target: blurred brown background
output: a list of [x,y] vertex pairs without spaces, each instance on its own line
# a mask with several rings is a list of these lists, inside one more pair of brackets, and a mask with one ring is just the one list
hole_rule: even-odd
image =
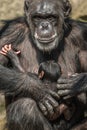
[[[3,19],[10,19],[14,17],[16,17],[22,15],[23,15],[23,4],[24,0],[0,0],[0,20]],[[87,20],[87,0],[70,0],[70,2],[71,2],[73,6],[72,17],[76,19],[80,17]]]
[[[0,20],[7,19],[11,19],[18,16],[22,16],[24,12],[23,11],[23,4],[24,0],[0,0]],[[87,0],[70,0],[70,1],[73,7],[72,10],[71,18],[72,16],[74,19],[78,19],[82,20],[87,21]],[[5,118],[4,103],[4,99],[2,95],[0,95],[0,130],[2,130],[4,122],[5,122]]]

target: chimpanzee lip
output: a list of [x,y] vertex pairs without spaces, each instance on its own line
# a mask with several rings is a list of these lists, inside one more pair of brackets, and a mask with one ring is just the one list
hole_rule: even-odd
[[39,38],[37,35],[35,36],[40,43],[50,43],[54,41],[56,37],[56,34],[54,34],[51,38],[47,39],[49,38]]
[[37,40],[41,43],[50,43],[54,41],[56,39],[52,38],[54,39],[39,39]]

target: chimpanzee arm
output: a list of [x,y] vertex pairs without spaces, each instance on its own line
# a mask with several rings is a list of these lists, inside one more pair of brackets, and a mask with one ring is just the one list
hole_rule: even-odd
[[5,56],[9,59],[10,59],[11,65],[12,63],[12,68],[15,68],[13,69],[21,72],[25,72],[25,71],[21,65],[19,60],[18,55],[22,52],[18,51],[14,51],[12,48],[12,45],[10,44],[8,45],[4,45],[6,46],[2,47],[2,51],[1,49],[0,54],[4,55]]
[[[76,46],[75,45],[77,46],[75,47],[79,50],[77,54],[79,61],[80,67],[81,65],[80,72],[80,73],[76,75],[72,76],[69,78],[60,78],[60,80],[58,80],[58,84],[57,86],[58,90],[58,94],[62,96],[67,95],[76,95],[82,92],[86,92],[87,90],[87,24],[84,24],[80,22],[76,28],[77,31],[78,28],[78,32],[76,36],[74,34],[73,38],[74,40],[72,41],[71,37],[71,33],[69,39],[72,43],[72,45]],[[75,29],[72,30],[72,34],[74,33],[73,31],[75,31]],[[75,43],[72,42],[75,41]],[[79,40],[76,40],[77,39]]]
[[75,96],[83,92],[86,92],[87,90],[87,73],[82,73],[80,74],[79,74],[75,76],[73,76],[67,79],[65,78],[60,78],[58,81],[57,87],[58,91],[58,94],[61,96]]
[[[7,95],[13,95],[17,96],[19,95],[21,97],[29,97],[35,100],[36,102],[39,106],[41,110],[46,115],[53,115],[54,113],[54,111],[52,111],[58,107],[58,102],[54,99],[55,95],[58,100],[57,94],[54,93],[56,92],[51,91],[50,92],[48,88],[51,86],[47,85],[46,85],[41,82],[40,81],[37,77],[30,73],[26,74],[12,70],[9,69],[0,65],[0,91],[6,94]],[[54,88],[55,88],[55,84],[53,87]],[[52,84],[50,85],[52,86]]]
[[[47,89],[43,89],[43,86],[39,81],[37,77],[35,77],[35,75],[30,73],[26,74],[20,63],[20,62],[16,54],[17,53],[12,50],[12,49],[6,53],[1,51],[1,54],[6,54],[10,59],[12,63],[15,68],[12,70],[9,69],[4,67],[4,69],[2,65],[0,67],[1,72],[0,70],[1,77],[0,75],[1,83],[0,81],[0,85],[3,87],[0,87],[0,90],[6,94],[7,95],[19,95],[21,97],[29,97],[35,100],[39,106],[41,110],[43,113],[44,114],[50,118],[54,120],[56,117],[54,116],[55,114],[53,110],[54,108],[55,110],[57,106],[58,108],[58,104],[52,96],[56,96],[58,99],[58,95],[54,92],[52,91],[48,92],[50,91]],[[56,111],[57,117],[59,113]],[[44,88],[49,86],[46,85]],[[41,101],[37,99],[39,99],[43,100]],[[51,105],[53,102],[53,106]],[[24,73],[21,73],[22,71]],[[38,94],[39,91],[39,96]],[[20,73],[18,73],[19,71]],[[50,100],[50,104],[49,102]],[[17,71],[14,71],[15,70]],[[37,98],[36,97],[37,95]],[[44,106],[45,105],[47,106]]]
[[[53,85],[53,89],[51,90],[49,90],[50,86],[52,86],[52,83],[48,85],[46,85],[39,80],[34,74],[28,73],[24,73],[12,70],[13,69],[8,69],[8,68],[1,65],[3,65],[1,62],[0,67],[0,91],[1,91],[7,95],[14,95],[25,97],[29,97],[35,100],[37,104],[38,104],[40,108],[43,112],[44,114],[48,113],[46,114],[52,115],[53,111],[58,105],[58,102],[54,99],[55,95],[57,100],[59,98],[57,94],[54,91],[54,87],[56,90],[56,85]],[[4,45],[12,44],[13,48],[17,49],[18,46],[22,46],[26,41],[26,37],[28,37],[29,33],[29,28],[28,28],[26,23],[24,19],[25,18],[20,19],[22,18],[7,22],[5,26],[0,30],[0,51]],[[3,63],[3,59],[2,57],[2,61]]]
[[1,54],[0,55],[0,64],[4,66],[7,66],[8,62],[8,61],[7,57]]
[[76,95],[82,92],[86,92],[87,90],[87,50],[82,50],[81,52],[80,50],[79,57],[79,58],[81,66],[82,73],[80,73],[70,77],[71,78],[66,79],[62,78],[64,79],[60,78],[60,80],[58,80],[58,83],[57,88],[59,89],[58,94],[63,96],[66,95]]
[[65,96],[68,95],[73,96],[78,95],[78,94],[83,92],[87,92],[87,51],[81,51],[79,56],[81,65],[82,73],[77,74],[72,76],[71,77],[66,79],[67,78],[60,78],[58,81],[58,85],[57,86],[58,90],[58,94],[61,96]]
[[72,77],[65,79],[67,78],[61,78],[58,80],[58,84],[57,87],[59,91],[58,92],[59,95],[64,96],[68,95],[73,96],[78,95],[78,94],[83,92],[87,92],[87,51],[81,51],[79,55],[81,66],[82,73],[81,73],[74,75],[70,76]]

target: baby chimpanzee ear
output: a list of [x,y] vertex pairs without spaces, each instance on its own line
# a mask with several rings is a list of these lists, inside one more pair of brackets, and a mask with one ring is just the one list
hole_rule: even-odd
[[40,73],[40,68],[38,73],[39,79],[43,79],[44,77],[45,72],[42,70]]

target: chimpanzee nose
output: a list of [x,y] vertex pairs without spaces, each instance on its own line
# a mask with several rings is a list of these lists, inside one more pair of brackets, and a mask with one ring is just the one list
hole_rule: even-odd
[[45,38],[50,36],[51,34],[52,36],[53,29],[51,23],[47,21],[43,21],[42,23],[41,21],[39,28],[38,27],[38,32],[40,37],[45,37]]
[[49,23],[47,22],[43,22],[41,23],[42,29],[48,29],[49,27]]

